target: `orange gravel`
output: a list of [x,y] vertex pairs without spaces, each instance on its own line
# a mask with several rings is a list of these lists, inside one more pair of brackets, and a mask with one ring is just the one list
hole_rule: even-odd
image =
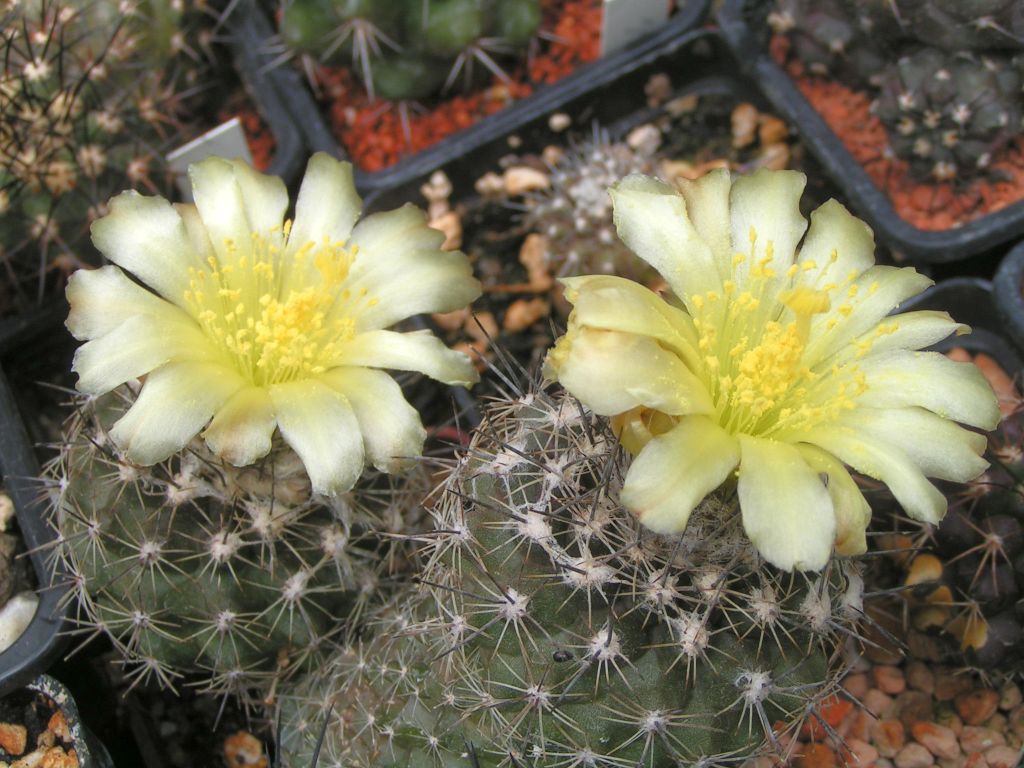
[[885,150],[889,143],[887,131],[879,119],[870,112],[871,99],[866,93],[851,89],[837,82],[806,74],[799,62],[785,62],[788,47],[786,39],[775,36],[770,50],[775,59],[784,63],[803,94],[874,181],[888,196],[898,214],[910,224],[924,230],[945,230],[959,226],[1024,199],[1024,137],[1018,136],[992,163],[993,176],[1002,175],[1006,180],[979,179],[964,185],[960,184],[917,181],[910,176],[906,162],[886,155]]
[[532,93],[534,86],[555,81],[570,73],[579,65],[596,59],[599,54],[601,18],[601,4],[595,0],[544,0],[544,18],[542,28],[551,32],[558,40],[543,41],[540,53],[524,66],[509,72],[512,82],[507,84],[495,77],[489,86],[469,93],[452,96],[427,105],[427,110],[423,112],[381,100],[371,103],[368,96],[347,67],[324,67],[319,70],[319,77],[330,100],[328,108],[333,129],[350,157],[364,171],[377,171],[394,164],[405,155],[419,151]]

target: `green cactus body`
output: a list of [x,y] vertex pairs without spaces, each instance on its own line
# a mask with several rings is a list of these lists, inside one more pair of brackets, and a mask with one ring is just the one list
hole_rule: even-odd
[[387,3],[358,0],[294,0],[282,11],[281,36],[294,50],[314,56],[323,63],[351,63],[370,95],[396,101],[426,99],[451,89],[457,81],[469,88],[495,75],[505,77],[502,64],[522,57],[542,22],[540,0],[397,0]]
[[996,155],[1021,129],[1021,73],[1010,67],[1010,61],[1004,57],[976,58],[965,54],[952,55],[935,48],[923,48],[887,67],[882,79],[881,90],[873,108],[888,130],[892,148],[898,156],[908,161],[912,173],[919,177],[945,181],[972,174],[984,173]]
[[258,466],[237,469],[211,456],[198,439],[184,453],[153,467],[136,467],[118,457],[106,430],[131,402],[124,390],[84,404],[71,420],[60,455],[48,468],[53,500],[53,521],[61,540],[56,556],[64,563],[79,601],[79,626],[109,635],[136,675],[154,676],[167,685],[186,675],[214,690],[244,694],[254,688],[269,689],[277,679],[304,668],[320,655],[327,639],[354,627],[362,611],[408,566],[408,558],[376,533],[406,534],[420,517],[418,504],[430,481],[422,472],[400,480],[384,475],[367,476],[351,494],[330,501],[312,497],[301,462],[282,444]]
[[684,535],[664,538],[643,529],[616,501],[627,461],[608,425],[568,396],[534,393],[493,406],[470,447],[439,490],[420,593],[384,612],[363,644],[339,649],[328,667],[298,683],[282,700],[282,754],[291,768],[310,767],[317,739],[325,733],[318,766],[625,766],[728,765],[778,747],[779,734],[797,729],[838,686],[829,669],[860,614],[861,577],[855,562],[835,559],[822,574],[786,575],[764,564],[745,537],[731,491],[710,498],[694,514]]

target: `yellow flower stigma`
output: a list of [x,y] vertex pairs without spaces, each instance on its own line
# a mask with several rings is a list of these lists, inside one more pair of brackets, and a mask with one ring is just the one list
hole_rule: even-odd
[[110,437],[129,459],[143,465],[165,460],[200,434],[214,453],[241,467],[267,456],[276,433],[302,459],[316,492],[335,495],[351,488],[367,462],[384,471],[398,471],[422,452],[424,426],[386,369],[417,371],[449,384],[469,385],[478,378],[471,361],[426,331],[402,333],[386,329],[414,314],[460,310],[481,291],[464,253],[440,250],[445,236],[427,226],[424,214],[412,205],[360,219],[361,206],[349,165],[319,153],[310,160],[291,221],[284,218],[290,202],[282,180],[258,173],[243,162],[210,158],[190,168],[195,205],[173,205],[164,199],[127,192],[110,201],[110,213],[93,224],[93,242],[114,265],[74,274],[68,285],[70,331],[85,343],[75,355],[79,390],[97,396],[138,378],[144,383],[132,408],[111,428]]
[[968,329],[940,312],[921,311],[889,315],[901,302],[925,289],[931,282],[912,269],[875,265],[872,231],[833,200],[813,212],[809,229],[798,208],[805,178],[796,172],[763,170],[738,180],[719,170],[674,189],[654,179],[633,175],[610,189],[618,232],[628,247],[661,272],[671,292],[668,300],[633,282],[608,275],[565,279],[566,296],[573,305],[568,331],[549,353],[545,371],[596,412],[610,417],[625,447],[636,455],[624,484],[621,501],[649,527],[660,533],[680,532],[701,500],[733,476],[745,530],[766,560],[785,570],[822,568],[831,556],[864,552],[870,509],[846,466],[886,483],[910,516],[935,524],[945,512],[946,498],[927,477],[964,482],[984,472],[984,436],[955,424],[991,429],[999,416],[994,394],[976,368],[921,349]]

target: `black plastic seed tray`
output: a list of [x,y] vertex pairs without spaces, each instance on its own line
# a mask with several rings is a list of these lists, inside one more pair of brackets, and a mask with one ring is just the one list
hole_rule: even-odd
[[1009,251],[1001,263],[992,283],[995,306],[1000,320],[1004,323],[1005,332],[1015,344],[1018,350],[1024,352],[1024,292],[1024,240]]
[[874,183],[819,114],[804,97],[788,74],[773,60],[768,51],[769,28],[764,18],[773,3],[765,0],[725,0],[717,16],[721,31],[744,71],[757,85],[779,114],[791,123],[854,208],[870,225],[880,240],[909,260],[920,263],[943,263],[963,260],[1019,238],[1024,232],[1024,202],[1020,202],[955,228],[941,231],[929,231],[913,226],[898,215],[887,195]]
[[[634,44],[581,67],[558,82],[538,88],[533,94],[424,150],[378,172],[356,171],[356,184],[361,193],[368,195],[427,178],[433,170],[468,156],[479,156],[482,149],[498,145],[508,136],[558,110],[574,115],[570,107],[593,92],[604,92],[611,84],[624,83],[631,73],[643,68],[667,49],[677,45],[703,21],[708,7],[708,0],[685,0],[679,12],[658,32]],[[272,83],[287,106],[310,151],[325,151],[337,157],[345,156],[300,73],[294,67],[278,66],[274,71]],[[264,68],[270,67],[275,54],[269,45],[263,45]]]

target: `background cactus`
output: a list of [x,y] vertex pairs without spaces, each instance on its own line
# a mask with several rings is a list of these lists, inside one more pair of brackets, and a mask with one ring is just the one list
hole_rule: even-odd
[[990,434],[987,458],[992,464],[984,475],[950,498],[950,511],[939,526],[915,540],[896,537],[892,542],[897,572],[893,578],[903,589],[901,595],[910,605],[910,619],[914,632],[937,638],[940,642],[930,644],[930,653],[938,660],[964,662],[989,674],[1019,675],[1024,672],[1024,542],[1024,409],[1019,409],[1005,417],[998,429]]
[[425,539],[427,564],[418,594],[383,611],[365,640],[339,648],[328,667],[306,678],[282,697],[282,756],[291,768],[309,767],[322,731],[319,766],[621,766],[728,765],[780,746],[837,691],[834,663],[861,615],[861,578],[856,561],[834,559],[823,573],[786,574],[765,565],[743,533],[733,489],[710,497],[694,514],[684,535],[664,538],[643,529],[617,502],[626,460],[609,426],[568,396],[534,392],[493,404],[467,453],[447,477],[432,511],[436,530]]
[[177,456],[152,467],[136,467],[120,457],[106,431],[135,398],[125,387],[100,399],[82,401],[69,423],[60,453],[47,470],[60,546],[55,553],[71,579],[81,634],[107,634],[138,678],[154,677],[167,686],[186,676],[212,691],[248,694],[254,687],[271,696],[277,680],[309,665],[323,650],[326,639],[356,626],[362,609],[387,594],[391,583],[410,567],[403,549],[387,537],[413,531],[430,478],[422,468],[403,478],[369,473],[351,493],[328,500],[313,496],[302,463],[283,443],[259,464],[239,469],[214,458],[199,439]]
[[2,67],[0,77],[0,209],[0,315],[41,303],[44,293],[60,288],[66,275],[83,262],[96,260],[87,236],[90,222],[103,212],[108,197],[130,186],[157,193],[169,183],[162,153],[181,141],[185,95],[196,89],[205,63],[202,34],[192,22],[205,11],[168,0],[147,0],[139,4],[100,0],[38,0],[10,5],[2,14]]
[[288,47],[327,63],[351,63],[370,95],[390,100],[420,100],[453,88],[458,83],[468,86],[495,75],[507,80],[500,63],[522,57],[541,22],[541,0],[400,0],[384,3],[373,0],[294,0],[282,10],[281,34]]

